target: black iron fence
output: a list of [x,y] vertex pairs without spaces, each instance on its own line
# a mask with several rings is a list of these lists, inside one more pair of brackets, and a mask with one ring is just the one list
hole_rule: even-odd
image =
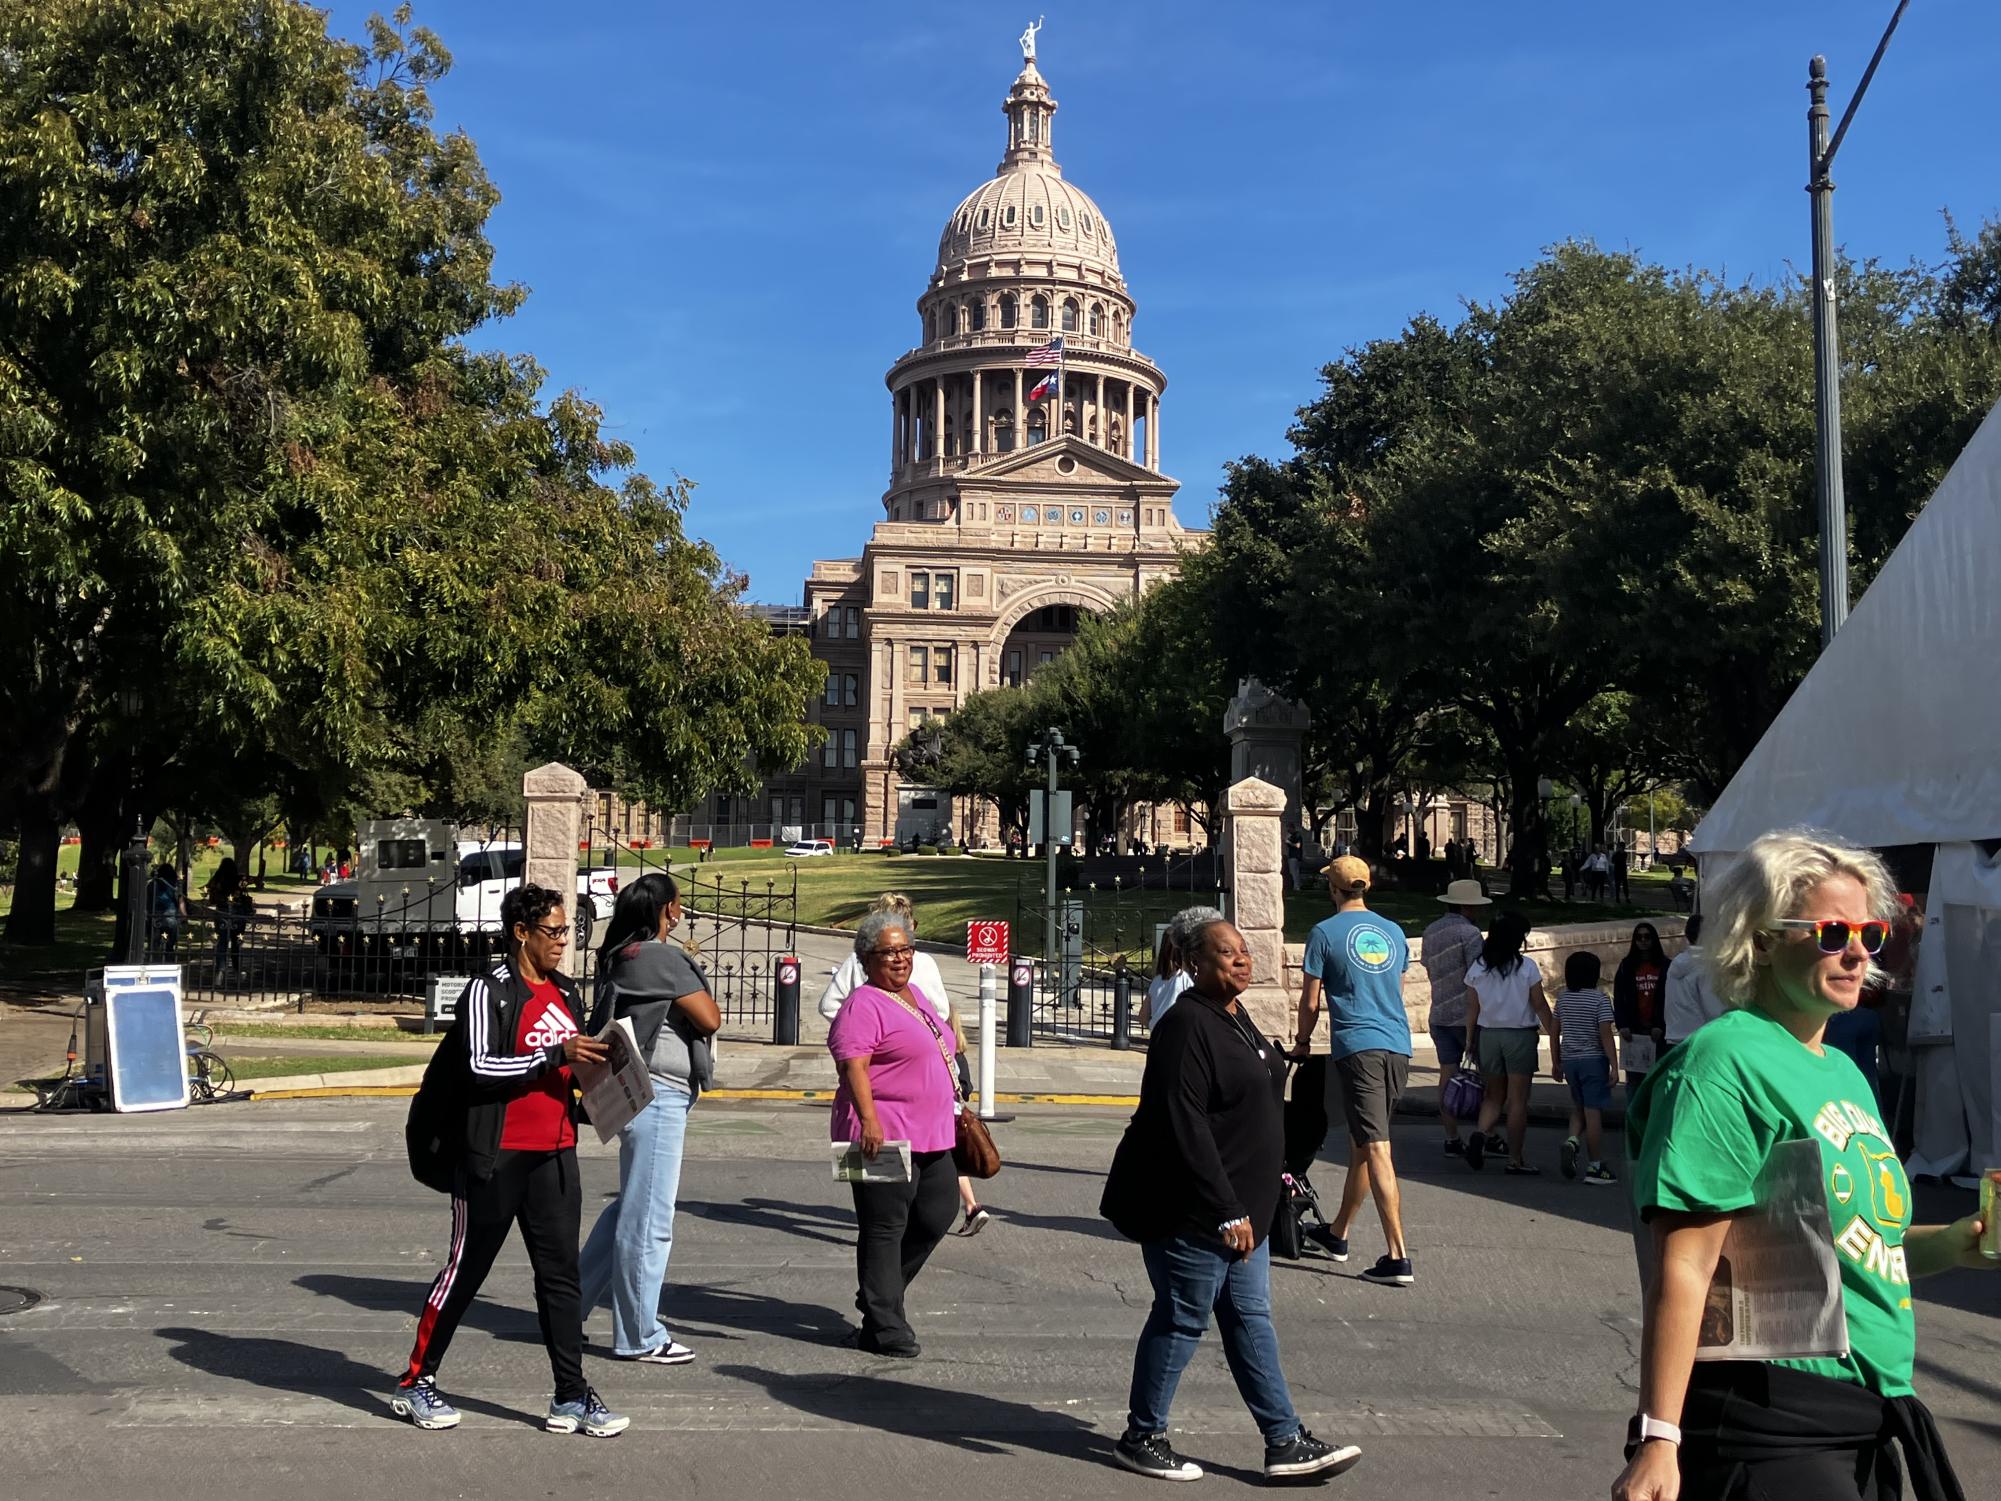
[[[1128,884],[1119,878],[1060,889],[1053,908],[1044,889],[1021,888],[1011,938],[1014,954],[1032,956],[1038,962],[1031,1030],[1039,1036],[1072,1041],[1097,1042],[1144,1038],[1147,1030],[1147,991],[1154,977],[1159,936],[1175,913],[1196,905],[1228,910],[1221,886],[1169,885],[1170,873],[1162,870],[1159,884]],[[1185,869],[1172,874],[1186,881]]]

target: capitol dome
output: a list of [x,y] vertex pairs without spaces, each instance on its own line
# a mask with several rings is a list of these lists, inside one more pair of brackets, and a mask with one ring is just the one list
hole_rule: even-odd
[[1002,108],[1009,121],[1008,150],[994,177],[963,198],[948,220],[940,237],[937,270],[941,276],[971,260],[1021,255],[1054,255],[1097,273],[1089,279],[1122,285],[1113,231],[1094,199],[1064,179],[1051,149],[1050,128],[1057,107],[1032,59],[1016,79]]

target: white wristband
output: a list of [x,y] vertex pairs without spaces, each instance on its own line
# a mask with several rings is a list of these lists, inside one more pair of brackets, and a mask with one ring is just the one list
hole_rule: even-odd
[[1682,1444],[1682,1432],[1678,1425],[1654,1418],[1642,1412],[1639,1419],[1639,1438],[1642,1443],[1654,1439],[1664,1440],[1678,1447]]

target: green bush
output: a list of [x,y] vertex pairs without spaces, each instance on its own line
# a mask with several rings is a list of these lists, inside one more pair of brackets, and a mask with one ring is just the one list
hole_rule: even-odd
[[917,853],[921,855],[934,856],[939,853],[939,849],[937,845],[921,844],[918,848]]
[[960,848],[948,842],[940,844],[937,848],[936,853],[949,856],[961,853]]

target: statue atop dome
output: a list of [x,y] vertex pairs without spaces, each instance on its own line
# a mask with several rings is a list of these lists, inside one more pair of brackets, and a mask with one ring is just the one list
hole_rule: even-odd
[[1045,15],[1026,28],[1018,40],[1026,63],[1033,63],[1036,59],[1036,38],[1046,21]]

